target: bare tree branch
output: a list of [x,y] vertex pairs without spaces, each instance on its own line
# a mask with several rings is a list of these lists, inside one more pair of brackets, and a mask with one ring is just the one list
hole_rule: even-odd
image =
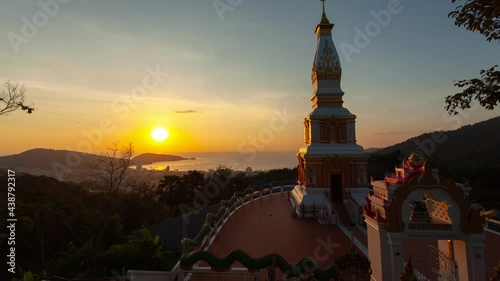
[[130,165],[132,157],[134,151],[132,143],[126,145],[120,146],[118,142],[114,142],[109,146],[107,146],[107,151],[103,156],[99,158],[98,163],[93,167],[98,173],[99,179],[105,184],[107,191],[104,195],[103,202],[103,219],[109,218],[112,214],[114,209],[113,198],[119,190],[122,184]]
[[19,109],[23,110],[30,114],[34,111],[34,107],[25,105],[25,95],[26,91],[25,87],[13,82],[8,81],[4,83],[4,90],[0,94],[0,115],[6,115],[10,113]]

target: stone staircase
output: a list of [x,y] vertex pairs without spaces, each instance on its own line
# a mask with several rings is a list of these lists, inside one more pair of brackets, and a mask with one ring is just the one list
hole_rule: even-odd
[[348,212],[347,209],[344,204],[336,203],[335,206],[335,210],[337,213],[339,219],[342,224],[347,227],[353,226],[353,222],[352,222]]
[[354,237],[358,239],[366,248],[367,246],[367,239],[366,234],[365,234],[360,230],[356,227],[354,222],[352,222],[347,209],[345,205],[343,204],[335,204],[335,209],[337,213],[340,223],[348,229]]

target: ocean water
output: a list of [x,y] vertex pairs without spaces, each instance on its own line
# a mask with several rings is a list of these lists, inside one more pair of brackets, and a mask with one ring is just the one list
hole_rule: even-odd
[[174,153],[177,155],[187,158],[197,158],[193,160],[170,161],[158,162],[148,165],[143,165],[143,168],[150,170],[162,170],[169,166],[171,171],[176,171],[201,170],[206,171],[211,169],[215,169],[219,166],[225,166],[235,170],[240,170],[244,171],[249,166],[253,171],[260,170],[266,170],[284,168],[294,168],[297,164],[296,152],[257,152],[253,155],[248,153],[245,154],[237,152],[201,152],[197,153]]

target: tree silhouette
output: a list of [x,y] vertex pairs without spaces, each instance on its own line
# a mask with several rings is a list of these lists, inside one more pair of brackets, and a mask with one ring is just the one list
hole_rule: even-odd
[[[163,179],[159,183],[157,189],[157,193],[160,202],[164,204],[167,208],[168,212],[168,217],[173,219],[174,215],[174,211],[176,206],[181,203],[181,194],[183,191],[182,182],[182,178],[176,175],[165,175]],[[185,189],[184,192],[188,192]]]
[[0,92],[0,115],[6,115],[10,113],[19,109],[23,110],[30,114],[34,111],[34,108],[25,104],[25,97],[26,89],[18,84],[10,81],[8,81],[3,84],[5,89]]
[[[496,40],[500,39],[500,1],[496,0],[467,0],[464,5],[457,6],[455,10],[449,13],[448,16],[455,19],[455,25],[459,26],[463,26],[468,30],[473,31],[477,31],[486,37],[487,41]],[[453,3],[457,2],[462,0],[452,0]]]
[[105,221],[114,213],[114,205],[113,201],[122,184],[130,165],[133,152],[134,151],[132,143],[127,144],[129,145],[120,146],[118,142],[114,142],[113,144],[107,147],[107,152],[101,157],[99,159],[97,163],[93,168],[98,172],[98,176],[104,184],[106,188],[106,192],[104,194],[102,210],[102,217]]
[[[466,88],[461,92],[447,96],[445,100],[446,105],[445,108],[449,114],[458,114],[457,109],[462,109],[470,108],[473,99],[478,101],[481,106],[489,110],[493,110],[500,101],[500,71],[496,70],[497,65],[488,69],[480,71],[481,78],[478,78],[456,81],[454,85],[460,88]],[[487,41],[500,40],[500,0],[466,0],[465,4],[457,6],[455,10],[449,13],[448,16],[455,19],[455,25],[464,27],[472,32],[476,31],[485,36]],[[453,3],[457,2],[462,0],[452,0]]]

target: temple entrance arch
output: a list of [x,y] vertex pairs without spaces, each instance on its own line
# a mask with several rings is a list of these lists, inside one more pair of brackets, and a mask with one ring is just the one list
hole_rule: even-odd
[[438,280],[485,280],[484,251],[484,233],[479,209],[471,206],[468,196],[468,191],[467,187],[452,182],[439,175],[437,170],[433,170],[428,162],[415,166],[409,165],[403,168],[397,168],[395,174],[386,178],[382,181],[372,181],[373,190],[368,197],[368,204],[365,209],[365,220],[367,224],[369,257],[372,263],[372,280],[399,280],[401,274],[404,270],[403,260],[413,253],[404,250],[405,242],[411,239],[424,239],[436,241],[435,246],[441,258],[439,265]]

